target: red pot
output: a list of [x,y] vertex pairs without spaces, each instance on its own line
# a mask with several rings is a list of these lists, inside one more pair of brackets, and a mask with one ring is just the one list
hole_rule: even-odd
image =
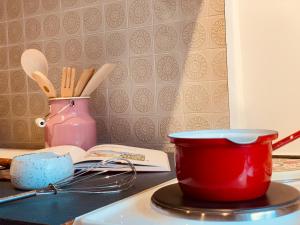
[[172,143],[175,143],[176,147],[175,157],[176,161],[176,173],[179,184],[184,194],[195,198],[213,201],[240,201],[254,199],[264,195],[269,186],[272,173],[272,151],[293,140],[300,137],[300,131],[272,145],[272,141],[278,137],[278,132],[269,130],[203,130],[201,131],[180,132],[169,135]]

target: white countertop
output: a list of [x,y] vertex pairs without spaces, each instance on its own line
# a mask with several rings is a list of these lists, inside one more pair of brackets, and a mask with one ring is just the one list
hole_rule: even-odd
[[[164,186],[177,182],[177,180],[175,179],[144,191],[128,198],[91,212],[75,219],[74,225],[145,225],[166,225],[164,224],[181,225],[245,225],[299,225],[300,217],[300,210],[291,214],[267,220],[263,220],[252,222],[244,222],[246,221],[238,222],[207,222],[188,219],[181,218],[173,214],[163,214],[156,209],[151,204],[151,196],[156,190]],[[289,183],[289,185],[293,186],[300,190],[300,181],[298,182]]]

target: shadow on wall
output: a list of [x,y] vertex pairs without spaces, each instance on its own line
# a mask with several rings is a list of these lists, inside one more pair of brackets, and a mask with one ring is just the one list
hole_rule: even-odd
[[[180,78],[173,88],[174,92],[173,99],[174,103],[170,115],[165,120],[166,125],[164,132],[165,137],[169,133],[186,130],[218,129],[225,128],[229,128],[229,115],[228,96],[227,73],[226,47],[224,9],[224,1],[196,1],[199,3],[189,5],[189,14],[195,18],[191,21],[183,21],[181,27],[182,59],[182,69]],[[173,146],[167,143],[163,147],[168,151],[173,151]],[[219,12],[221,16],[215,16],[211,9],[213,8]]]

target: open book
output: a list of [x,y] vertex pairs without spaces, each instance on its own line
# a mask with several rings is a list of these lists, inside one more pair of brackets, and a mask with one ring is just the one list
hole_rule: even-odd
[[25,154],[41,152],[53,152],[59,155],[67,154],[68,153],[70,154],[76,168],[83,168],[91,166],[95,161],[111,159],[112,158],[124,158],[131,161],[134,165],[137,171],[170,171],[170,167],[168,157],[166,153],[162,151],[142,148],[133,147],[121,145],[107,144],[102,145],[97,145],[86,151],[78,147],[69,145],[52,147],[39,150],[30,151],[30,150],[1,149],[0,150],[0,159],[11,159],[16,156]]

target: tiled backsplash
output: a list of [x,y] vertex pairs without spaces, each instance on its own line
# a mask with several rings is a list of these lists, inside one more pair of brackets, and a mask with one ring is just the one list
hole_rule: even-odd
[[96,69],[105,62],[114,62],[118,67],[93,95],[91,101],[91,111],[97,121],[98,137],[99,143],[116,143],[165,149],[169,149],[167,133],[179,130],[219,128],[229,127],[229,121],[224,10],[224,0],[0,0],[0,142],[2,147],[38,147],[43,145],[43,130],[35,126],[34,119],[47,114],[48,108],[47,100],[40,91],[36,84],[26,77],[20,66],[20,56],[25,48],[36,48],[44,52],[49,62],[49,77],[57,89],[60,85],[60,75],[62,66],[67,65],[77,67],[77,77],[83,69],[93,65]]

